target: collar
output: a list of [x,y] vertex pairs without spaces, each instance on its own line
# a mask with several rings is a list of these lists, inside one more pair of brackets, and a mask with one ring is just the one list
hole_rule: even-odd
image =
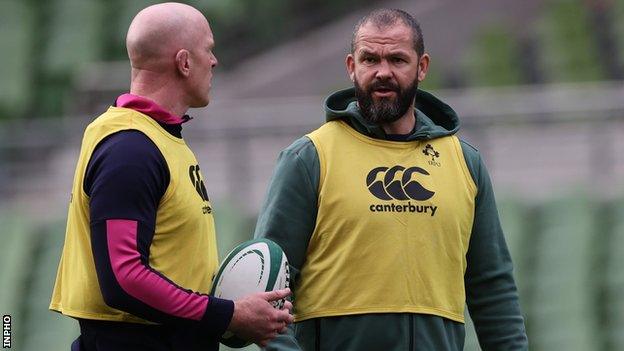
[[118,97],[114,106],[128,108],[149,116],[160,123],[167,124],[180,124],[189,121],[192,117],[185,115],[180,117],[171,113],[160,106],[155,102],[147,98],[129,93],[125,93]]

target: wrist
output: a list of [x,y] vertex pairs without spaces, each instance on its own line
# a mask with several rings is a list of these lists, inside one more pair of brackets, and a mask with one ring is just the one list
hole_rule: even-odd
[[234,301],[230,300],[217,298],[213,296],[210,296],[206,310],[202,319],[202,323],[206,326],[207,331],[212,334],[221,336],[229,327],[233,318],[235,307]]

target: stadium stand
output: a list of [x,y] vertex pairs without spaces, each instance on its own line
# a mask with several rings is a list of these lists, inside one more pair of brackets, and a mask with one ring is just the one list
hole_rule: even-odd
[[597,81],[605,78],[604,67],[601,66],[597,56],[602,54],[598,50],[592,37],[592,28],[589,24],[586,11],[581,0],[551,0],[546,2],[543,15],[536,25],[536,29],[540,44],[541,58],[541,63],[548,82],[564,82]]
[[616,48],[618,52],[620,60],[619,63],[621,68],[624,67],[624,0],[615,0],[612,9],[611,8],[613,17],[612,16],[614,35]]
[[[588,5],[601,1],[567,0],[545,0],[535,22],[527,21],[528,33],[522,33],[508,22],[478,23],[458,34],[471,37],[459,71],[461,84],[455,84],[457,72],[447,69],[457,62],[457,55],[435,56],[424,88],[465,87],[457,91],[439,91],[461,115],[464,136],[469,135],[485,156],[498,194],[500,215],[514,263],[522,306],[526,316],[532,350],[624,350],[624,215],[621,183],[624,167],[622,159],[624,123],[621,83],[558,85],[563,82],[582,82],[614,79],[606,61],[598,57],[611,54],[596,42],[597,23],[588,16]],[[60,113],[69,90],[78,101],[92,92],[79,118],[6,124],[0,130],[0,254],[4,262],[0,275],[0,312],[11,314],[15,322],[14,348],[20,350],[64,350],[77,333],[75,322],[46,310],[62,244],[67,194],[81,127],[127,86],[127,62],[87,64],[95,59],[117,59],[129,20],[139,8],[158,1],[53,0],[48,2],[5,0],[0,1],[0,45],[6,53],[0,73],[6,83],[0,91],[0,117],[23,115],[34,94]],[[211,199],[215,200],[220,255],[224,256],[234,245],[251,237],[256,212],[279,150],[321,122],[321,90],[342,87],[343,68],[327,69],[337,50],[343,56],[343,46],[329,53],[323,51],[352,27],[354,16],[316,33],[306,40],[268,54],[258,65],[215,78],[219,89],[230,83],[234,92],[251,86],[244,96],[225,94],[205,111],[197,111],[193,127],[184,131],[196,148],[202,165],[220,165],[207,171]],[[614,45],[621,68],[624,63],[624,0],[604,1],[610,6]],[[449,12],[451,0],[417,3],[439,10],[423,19],[431,24],[460,21],[464,14]],[[284,98],[259,94],[295,79],[304,83],[312,71],[319,79],[293,90],[302,96]],[[471,321],[467,319],[465,351],[480,350]],[[531,46],[537,75],[518,59]],[[431,29],[424,33],[432,49],[445,38]],[[537,82],[558,83],[553,85],[506,88],[502,86]],[[316,50],[299,64],[296,54],[309,46]],[[262,68],[270,65],[295,72],[284,76]],[[9,206],[15,201],[24,203],[28,210],[18,213]],[[579,192],[578,188],[601,188],[590,196]],[[40,35],[50,43],[39,49]],[[89,73],[89,77],[76,76],[76,69]],[[30,70],[32,63],[43,62],[40,68]],[[288,56],[288,66],[278,58]],[[472,86],[497,87],[480,90]],[[502,188],[517,192],[499,193]]]
[[[526,229],[530,224],[528,212],[528,207],[523,204],[512,196],[507,196],[498,202],[498,207],[501,224],[504,230],[507,242],[514,264],[514,270],[516,281],[518,285],[521,305],[524,309],[525,313],[528,306],[528,298],[529,294],[526,273],[526,258],[529,254],[525,250],[525,245],[531,234]],[[480,348],[473,323],[466,310],[465,318],[466,320],[466,333],[465,350],[480,350]]]
[[606,313],[606,331],[605,340],[609,350],[624,350],[624,334],[621,330],[624,323],[624,294],[624,199],[620,198],[612,203],[611,216],[611,225],[609,239],[606,244],[605,257],[606,262],[605,271],[606,280],[605,298],[602,302],[602,308]]
[[62,1],[52,1],[45,5],[40,5],[39,11],[46,11],[42,17],[47,20],[39,25],[40,36],[45,43],[43,47],[38,68],[41,72],[40,85],[38,98],[44,113],[55,114],[66,109],[71,100],[70,92],[74,72],[87,62],[92,61],[101,56],[102,49],[100,29],[104,20],[101,15],[103,2],[95,0],[64,0]]
[[519,63],[520,54],[518,48],[518,43],[513,34],[503,25],[490,24],[481,28],[463,60],[467,77],[467,86],[502,86],[517,85],[523,83],[522,78],[521,67]]
[[59,222],[45,225],[34,233],[36,237],[36,247],[29,263],[30,267],[28,274],[28,288],[24,290],[21,296],[25,322],[23,325],[28,332],[28,336],[23,339],[23,350],[38,350],[45,344],[47,350],[56,351],[67,350],[72,341],[79,335],[77,324],[72,320],[57,313],[51,313],[48,309],[50,296],[62,248],[65,229],[65,222]]
[[498,204],[498,208],[501,224],[504,230],[506,240],[514,265],[514,274],[519,290],[521,306],[527,305],[528,292],[530,280],[528,272],[528,265],[530,257],[530,247],[526,246],[531,242],[534,235],[530,229],[532,223],[530,220],[530,208],[512,196],[504,196]]
[[215,221],[217,236],[219,255],[220,259],[225,258],[229,251],[242,242],[252,238],[255,225],[255,218],[245,214],[244,210],[226,200],[216,203],[214,209],[215,217],[218,213],[218,220]]
[[598,330],[594,301],[596,285],[598,281],[597,272],[593,272],[594,239],[590,234],[596,225],[594,203],[581,194],[546,202],[540,206],[535,219],[542,228],[533,242],[532,249],[536,251],[531,305],[527,306],[530,320],[529,331],[534,349],[545,350],[593,350],[598,343]]
[[45,70],[52,74],[61,74],[68,75],[78,66],[86,62],[92,61],[101,56],[100,34],[101,28],[100,24],[106,20],[101,17],[103,2],[95,0],[58,0],[52,1],[51,12],[47,14],[49,18],[47,35],[49,43],[43,53]]
[[[23,296],[29,284],[28,277],[32,267],[31,263],[35,252],[36,240],[26,218],[20,216],[19,214],[4,211],[0,216],[0,240],[1,244],[0,255],[2,261],[0,273],[0,310],[2,314],[11,315],[13,326],[21,325],[25,318],[25,314],[23,302]],[[25,336],[26,330],[19,328],[14,328],[13,334],[15,347],[20,350],[21,342]]]
[[598,64],[602,66],[606,77],[619,80],[624,79],[624,72],[617,43],[614,20],[617,14],[614,10],[616,5],[613,1],[585,1],[585,7],[591,29],[590,37],[595,42],[594,46],[600,54],[597,56]]
[[4,53],[0,67],[0,76],[4,82],[10,82],[10,84],[2,84],[0,91],[0,119],[4,116],[20,116],[25,110],[31,96],[32,80],[30,65],[32,64],[31,57],[32,49],[31,45],[34,29],[34,16],[28,2],[17,0],[2,0],[0,4],[0,47]]
[[446,83],[442,81],[443,77],[438,66],[434,64],[430,64],[427,75],[427,79],[420,84],[419,88],[424,90],[431,91],[440,89],[444,86],[446,86]]

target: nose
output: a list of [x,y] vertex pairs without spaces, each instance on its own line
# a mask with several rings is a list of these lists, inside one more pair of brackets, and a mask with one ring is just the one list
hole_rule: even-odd
[[212,55],[212,66],[213,68],[217,66],[218,62],[218,61],[215,55],[213,53]]
[[376,73],[376,78],[380,80],[386,80],[392,77],[392,72],[390,66],[386,60],[382,60],[379,64]]

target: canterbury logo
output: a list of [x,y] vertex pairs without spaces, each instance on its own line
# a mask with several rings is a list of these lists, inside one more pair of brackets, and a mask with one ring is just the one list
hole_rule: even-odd
[[193,165],[189,167],[189,173],[190,179],[194,187],[201,198],[205,201],[209,201],[209,200],[205,186],[200,173],[200,169],[199,165]]
[[411,199],[421,201],[429,199],[436,193],[423,187],[415,178],[419,175],[430,175],[427,171],[418,167],[414,167],[406,168],[398,165],[391,168],[385,167],[378,167],[371,170],[367,176],[366,183],[369,190],[374,196],[382,200],[407,200]]

